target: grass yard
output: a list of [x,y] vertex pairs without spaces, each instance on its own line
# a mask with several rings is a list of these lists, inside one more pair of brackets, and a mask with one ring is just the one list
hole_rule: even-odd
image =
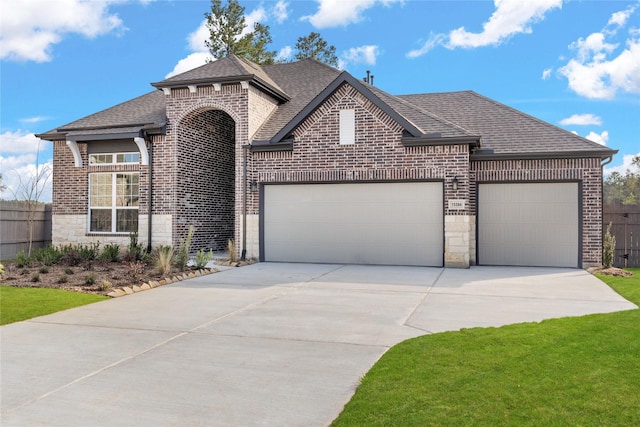
[[6,324],[29,319],[35,317],[53,313],[59,311],[107,299],[109,298],[101,295],[89,294],[46,288],[23,288],[4,286],[0,286],[0,325]]
[[[640,426],[640,309],[622,312],[549,320],[538,323],[517,324],[496,328],[476,328],[424,336],[406,341],[390,349],[365,376],[354,396],[334,422],[334,426],[382,425],[387,426],[466,426],[470,425],[555,426]],[[640,306],[640,269],[630,269],[635,275],[627,278],[606,276],[598,276],[627,299]]]

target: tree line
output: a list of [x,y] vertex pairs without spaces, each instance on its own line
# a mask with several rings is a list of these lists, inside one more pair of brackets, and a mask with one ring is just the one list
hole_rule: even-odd
[[[239,4],[237,0],[228,0],[225,5],[219,0],[211,0],[211,10],[205,14],[208,29],[210,33],[209,39],[204,42],[214,60],[233,54],[246,58],[257,64],[264,65],[286,62],[288,60],[278,59],[276,51],[268,49],[272,39],[269,26],[256,22],[253,27],[252,31],[242,34],[247,26],[245,18],[245,8]],[[308,35],[299,37],[295,46],[296,52],[294,58],[298,60],[312,58],[337,68],[338,60],[335,46],[328,44],[319,33],[312,32]]]

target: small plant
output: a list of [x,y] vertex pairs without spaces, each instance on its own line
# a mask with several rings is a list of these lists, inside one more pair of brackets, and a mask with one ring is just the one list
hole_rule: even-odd
[[112,283],[107,280],[102,280],[99,285],[98,287],[100,291],[106,291],[112,287]]
[[62,253],[57,249],[50,245],[48,247],[40,248],[35,250],[32,255],[32,259],[46,266],[50,266],[55,264],[59,262],[62,257]]
[[31,276],[30,281],[35,283],[40,281],[40,277],[39,273],[35,273]]
[[197,251],[194,258],[195,266],[199,269],[201,269],[205,267],[213,258],[213,251],[211,250],[210,249],[208,253],[204,249],[200,249],[202,250]]
[[59,276],[56,282],[59,284],[63,284],[68,282],[68,276],[66,274],[62,274],[64,275]]
[[101,254],[99,258],[107,260],[111,262],[117,262],[119,259],[119,254],[120,250],[119,245],[113,243],[109,243],[104,246]]
[[74,268],[69,267],[64,270],[65,275],[66,274],[68,275],[72,275],[76,272],[72,269]]
[[45,265],[41,266],[38,270],[40,274],[47,274],[49,271],[48,267]]
[[168,275],[171,271],[172,262],[174,253],[174,248],[170,245],[161,245],[156,248],[154,263],[156,268],[161,275]]
[[59,250],[62,255],[60,260],[64,263],[69,266],[78,266],[82,262],[82,258],[77,247],[73,245],[69,244],[69,245],[60,246]]
[[19,268],[28,267],[30,263],[30,258],[25,254],[24,250],[20,250],[16,255],[15,260],[15,265]]
[[0,276],[3,276],[5,271],[4,265],[1,262],[0,264]]
[[84,261],[91,261],[97,259],[100,253],[99,248],[99,242],[92,243],[85,245],[78,245],[78,251],[80,258]]
[[124,255],[123,259],[128,262],[134,262],[139,261],[143,258],[144,250],[142,244],[138,243],[138,233],[130,233],[129,237],[130,239],[126,254]]
[[612,223],[609,223],[604,237],[603,248],[603,265],[605,268],[609,268],[613,266],[614,257],[616,242],[615,236],[611,234],[610,230],[611,230]]
[[227,247],[228,255],[228,260],[231,262],[237,262],[238,258],[235,245],[233,240],[229,238]]
[[128,272],[128,277],[130,277],[133,282],[135,282],[139,280],[140,276],[144,273],[145,267],[145,266],[142,262],[136,261],[137,262],[132,262],[128,263],[127,274]]
[[96,277],[95,273],[91,272],[85,276],[85,284],[91,286],[89,285],[94,285],[96,282]]
[[28,268],[24,268],[22,269],[20,274],[23,275],[27,275],[31,272],[30,271]]
[[175,258],[175,262],[176,266],[180,271],[184,271],[186,267],[189,260],[191,245],[192,238],[195,231],[194,226],[189,226],[187,237],[181,241]]

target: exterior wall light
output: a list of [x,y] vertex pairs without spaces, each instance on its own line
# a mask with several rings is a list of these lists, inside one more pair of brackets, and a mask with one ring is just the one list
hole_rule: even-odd
[[251,181],[250,184],[250,190],[251,192],[255,192],[258,191],[258,183],[255,181]]
[[452,181],[452,187],[454,191],[457,191],[458,189],[458,185],[459,181],[457,176],[455,176]]

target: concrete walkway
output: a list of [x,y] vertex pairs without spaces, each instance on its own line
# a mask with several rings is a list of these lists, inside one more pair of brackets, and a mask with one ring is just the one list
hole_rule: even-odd
[[225,271],[136,294],[1,327],[1,426],[239,426],[262,425],[320,426],[329,424],[351,397],[360,379],[389,347],[405,339],[434,332],[478,326],[494,326],[559,317],[637,309],[587,272],[567,269],[476,267],[467,270],[409,267],[358,266],[264,263]]

